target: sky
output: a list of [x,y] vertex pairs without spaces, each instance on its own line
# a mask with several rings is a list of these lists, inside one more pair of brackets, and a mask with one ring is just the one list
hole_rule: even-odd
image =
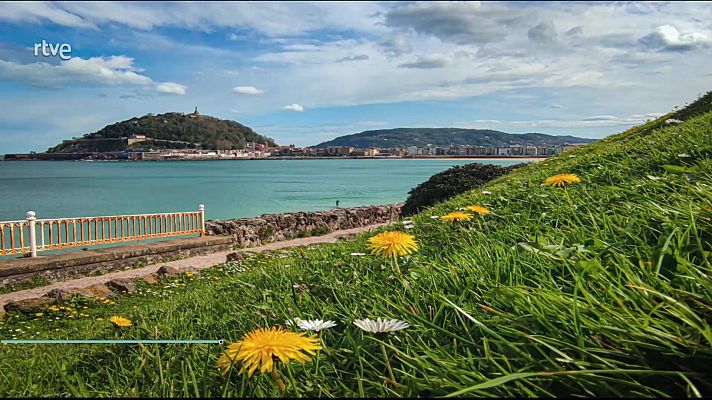
[[[599,138],[615,133],[688,103],[712,88],[712,4],[701,2],[606,2],[602,3],[524,2],[178,2],[0,2],[0,153],[43,151],[65,139],[99,130],[108,124],[149,113],[192,112],[195,107],[203,114],[237,121],[281,143],[307,147],[338,136],[369,130],[402,127],[453,127],[495,129],[513,133],[533,132]],[[71,59],[35,54],[35,44],[44,41],[55,45],[71,45]]]

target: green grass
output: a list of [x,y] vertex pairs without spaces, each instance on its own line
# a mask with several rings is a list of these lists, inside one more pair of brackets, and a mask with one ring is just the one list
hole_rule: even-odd
[[[224,339],[234,342],[256,327],[282,325],[290,317],[333,319],[340,325],[321,334],[325,347],[311,363],[281,366],[288,396],[664,396],[712,396],[711,264],[712,236],[712,113],[704,97],[684,124],[667,126],[657,120],[596,143],[526,167],[412,217],[421,250],[399,261],[408,284],[394,276],[388,263],[371,256],[350,256],[351,252],[366,252],[367,233],[339,243],[258,255],[154,287],[142,286],[140,293],[119,297],[113,305],[86,300],[74,305],[90,317],[66,318],[9,315],[0,326],[0,337],[30,338]],[[226,345],[0,345],[0,393],[10,396],[281,396],[270,375],[256,373],[250,380],[234,371],[224,378],[213,365]],[[412,328],[381,338],[362,333],[351,321],[361,317],[406,319]],[[430,219],[473,203],[491,207],[493,214],[461,224]],[[557,173],[577,173],[584,182],[564,188],[542,187],[543,179]],[[106,319],[115,313],[133,319],[135,326],[121,330],[112,328]],[[384,346],[396,382],[391,382],[380,344]],[[310,289],[297,296],[292,286],[304,283]]]

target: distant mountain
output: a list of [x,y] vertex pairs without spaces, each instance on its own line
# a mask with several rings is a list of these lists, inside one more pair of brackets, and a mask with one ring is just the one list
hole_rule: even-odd
[[[151,148],[155,149],[166,148],[233,149],[239,149],[244,148],[246,142],[256,142],[275,146],[274,140],[258,134],[248,127],[232,120],[223,120],[213,117],[199,114],[197,110],[189,114],[173,112],[158,115],[148,114],[141,117],[136,117],[109,125],[96,132],[87,134],[82,137],[64,141],[60,144],[47,150],[51,153],[70,153],[123,151],[132,148]],[[147,139],[130,144],[127,140],[121,139],[142,134]]]
[[360,148],[376,147],[385,148],[390,148],[414,146],[425,146],[429,145],[436,146],[464,145],[494,147],[516,145],[537,145],[535,146],[587,143],[595,141],[594,139],[588,139],[571,136],[557,136],[538,133],[512,134],[494,130],[451,128],[395,128],[397,129],[374,130],[338,137],[332,140],[321,143],[313,147],[323,148],[330,146],[348,146]]

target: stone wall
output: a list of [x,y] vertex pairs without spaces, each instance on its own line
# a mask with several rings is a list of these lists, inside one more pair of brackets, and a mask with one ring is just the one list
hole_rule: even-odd
[[5,260],[0,260],[0,288],[12,287],[23,284],[27,284],[39,279],[49,282],[56,282],[88,276],[94,276],[116,271],[141,267],[146,265],[199,255],[229,250],[233,247],[232,238],[213,236],[176,239],[165,241],[96,249],[85,251],[78,251],[41,256],[36,258],[21,258]]
[[206,231],[208,235],[231,235],[237,247],[245,247],[257,245],[300,237],[322,235],[331,231],[354,228],[393,221],[399,219],[402,203],[397,204],[335,209],[324,211],[286,213],[282,214],[266,214],[253,218],[249,218],[206,221]]

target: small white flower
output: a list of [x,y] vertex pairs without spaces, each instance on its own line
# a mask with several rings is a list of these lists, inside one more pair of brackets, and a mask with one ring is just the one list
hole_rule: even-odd
[[429,218],[434,219],[438,219],[441,217],[439,216],[432,216]]
[[354,253],[350,253],[351,256],[364,256],[367,254],[365,253],[360,253],[356,252]]
[[292,326],[297,326],[303,322],[300,318],[298,318],[294,317],[296,318],[286,320],[285,323],[285,325]]
[[334,321],[328,320],[330,321],[316,320],[299,320],[297,324],[300,329],[307,331],[317,331],[317,332],[322,330],[331,328],[337,325]]
[[394,319],[390,320],[382,319],[379,316],[376,321],[368,319],[354,320],[353,322],[356,326],[365,331],[375,333],[384,333],[397,331],[405,329],[409,327],[408,323],[404,321]]
[[480,193],[487,195],[491,195],[492,193],[488,191],[483,191]]

